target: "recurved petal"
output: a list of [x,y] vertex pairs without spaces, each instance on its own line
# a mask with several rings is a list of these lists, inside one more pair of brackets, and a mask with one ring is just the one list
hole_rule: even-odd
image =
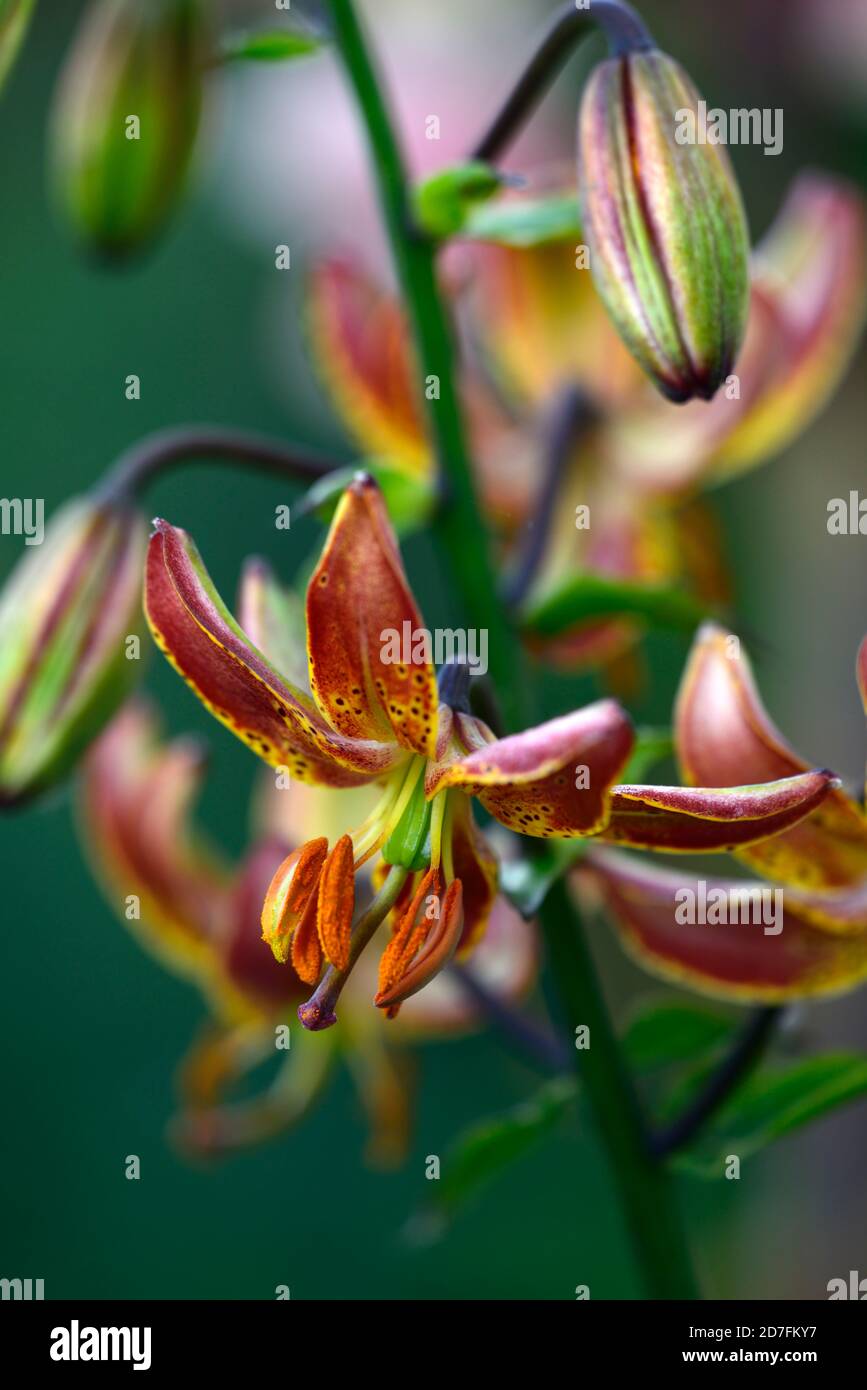
[[[698,632],[680,685],[675,714],[676,745],[684,780],[693,785],[719,787],[791,777],[805,772],[809,765],[796,754],[768,718],[753,681],[750,665],[738,639],[715,625],[706,625]],[[744,858],[761,872],[787,883],[811,890],[837,889],[854,884],[867,875],[867,824],[857,805],[838,787],[830,789],[811,817],[785,834],[747,851]]]
[[793,911],[812,925],[829,932],[842,933],[867,932],[867,878],[851,887],[835,891],[809,892],[793,889],[786,889],[786,901]]
[[524,732],[483,745],[444,769],[438,786],[458,787],[477,798],[492,815],[512,830],[535,837],[557,836],[566,838],[597,833],[608,821],[611,787],[627,762],[634,740],[631,724],[620,706],[612,700],[604,700]]
[[460,796],[452,799],[454,803],[451,826],[451,848],[454,876],[462,882],[464,925],[457,949],[458,958],[464,958],[473,953],[484,936],[497,894],[498,880],[498,861],[485,837],[475,824],[471,803],[467,797]]
[[609,820],[600,834],[603,839],[636,847],[669,852],[706,852],[736,849],[779,834],[805,818],[819,806],[837,782],[830,772],[815,770],[777,781],[722,789],[623,785],[612,788]]
[[[83,764],[79,792],[79,823],[87,855],[113,909],[134,931],[141,943],[176,973],[199,978],[215,963],[217,934],[229,898],[229,869],[191,823],[191,806],[199,791],[205,766],[201,746],[189,738],[160,744],[155,716],[142,700],[127,704],[92,747]],[[130,919],[125,911],[129,895],[138,897],[140,917]]]
[[318,264],[310,278],[308,307],[311,340],[317,366],[338,410],[366,453],[396,460],[415,473],[429,473],[431,460],[413,367],[413,351],[405,318],[398,304],[370,282],[359,267],[344,260],[330,259]]
[[269,764],[287,767],[294,778],[335,786],[353,786],[382,774],[402,756],[398,745],[352,740],[332,731],[309,698],[286,682],[255,648],[227,610],[204,567],[194,543],[184,531],[158,520],[148,549],[145,584],[145,612],[157,645],[213,714]]
[[[772,1003],[850,990],[867,976],[867,934],[836,936],[814,929],[790,909],[786,890],[761,887],[765,899],[753,899],[749,910],[731,910],[746,888],[759,889],[759,885],[736,881],[699,882],[618,853],[593,851],[580,871],[579,883],[596,886],[629,952],[652,973],[721,999]],[[690,921],[689,905],[702,902],[706,903],[705,921]],[[714,923],[709,906],[712,901],[725,904],[720,915],[726,920]]]
[[807,426],[832,394],[850,361],[863,324],[867,297],[867,216],[863,197],[855,187],[823,174],[810,173],[797,177],[774,224],[755,254],[753,269],[754,293],[767,296],[779,318],[777,341],[783,351],[777,353],[772,375],[764,382],[762,392],[716,455],[716,471],[725,474],[744,468],[780,450]]
[[436,744],[438,694],[430,650],[431,642],[407,581],[396,541],[379,488],[369,475],[360,474],[342,496],[319,562],[309,582],[307,594],[308,652],[311,688],[320,710],[345,739],[396,742],[415,752],[433,756]]

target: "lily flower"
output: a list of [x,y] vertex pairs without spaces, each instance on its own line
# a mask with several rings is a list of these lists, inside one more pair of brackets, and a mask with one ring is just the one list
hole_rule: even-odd
[[[737,848],[735,856],[776,886],[770,890],[748,880],[715,880],[701,883],[619,854],[592,854],[581,876],[597,886],[629,949],[652,971],[723,999],[774,1002],[848,990],[867,978],[867,819],[862,806],[837,785],[809,816],[768,843]],[[799,775],[807,765],[782,737],[765,712],[737,638],[709,624],[698,634],[681,683],[676,716],[676,745],[682,773],[688,782],[722,786],[745,775],[758,779]],[[677,918],[677,905],[696,900],[728,906],[749,901],[774,900],[781,909],[780,918],[769,931],[739,911],[696,925]],[[857,665],[860,690],[867,710],[867,641],[860,648]]]
[[[266,761],[302,781],[343,789],[376,782],[382,794],[370,816],[329,845],[324,836],[309,837],[278,868],[264,901],[262,931],[278,959],[290,961],[302,980],[318,987],[298,1015],[313,1030],[333,1025],[337,1000],[366,944],[387,916],[393,933],[381,957],[376,1005],[390,1014],[433,979],[455,953],[466,955],[480,940],[497,895],[497,860],[473,819],[471,797],[510,830],[533,837],[600,837],[645,848],[695,852],[756,843],[797,823],[822,802],[836,779],[819,770],[743,788],[703,789],[617,784],[635,742],[631,722],[617,703],[607,699],[502,740],[468,710],[466,666],[444,665],[437,688],[430,631],[423,626],[379,489],[370,475],[360,474],[344,493],[307,589],[306,620],[309,691],[292,682],[230,614],[213,585],[188,534],[158,520],[146,561],[145,611],[157,644],[213,714]],[[373,858],[378,894],[370,905],[355,911],[355,876]]]
[[[562,478],[552,514],[553,525],[530,599],[539,601],[577,571],[663,586],[683,586],[708,605],[726,602],[728,584],[714,518],[700,496],[706,488],[775,456],[805,430],[834,392],[848,367],[864,320],[867,291],[867,220],[861,195],[844,182],[815,172],[797,177],[772,227],[753,253],[747,335],[732,376],[712,400],[673,405],[652,388],[612,326],[589,273],[576,267],[574,236],[530,247],[483,245],[449,286],[466,324],[463,380],[481,496],[507,540],[538,505],[538,422],[563,388],[580,387],[596,412]],[[398,304],[354,266],[325,259],[311,275],[309,309],[313,355],[333,402],[359,446],[371,457],[386,456],[416,476],[434,472],[424,421],[422,393],[405,319]],[[638,631],[634,620],[608,619],[579,624],[540,645],[546,658],[568,668],[604,665],[634,644]],[[586,507],[590,525],[576,525],[577,506]]]
[[[243,1100],[232,1100],[231,1090],[245,1075],[280,1051],[288,1019],[306,991],[295,974],[281,967],[260,940],[260,911],[267,884],[301,828],[329,827],[334,808],[323,809],[324,792],[297,784],[280,791],[263,786],[256,799],[252,843],[240,863],[232,864],[207,842],[193,819],[193,804],[201,789],[205,768],[202,746],[190,739],[161,740],[153,710],[140,700],[127,705],[92,747],[81,768],[79,818],[84,845],[109,903],[143,947],[167,969],[198,986],[207,1004],[208,1021],[179,1068],[180,1110],[172,1125],[173,1138],[193,1157],[215,1158],[280,1135],[304,1120],[341,1062],[355,1080],[371,1129],[370,1158],[386,1165],[401,1159],[409,1132],[411,1099],[409,1043],[462,1035],[483,1025],[482,1014],[457,982],[443,978],[406,1008],[394,1030],[367,1007],[372,982],[361,970],[345,993],[340,1028],[315,1045],[296,1029],[273,1081]],[[533,985],[537,961],[535,937],[513,909],[500,899],[487,941],[474,958],[474,975],[503,1002],[517,1003]],[[131,894],[138,900],[139,914],[130,914]]]

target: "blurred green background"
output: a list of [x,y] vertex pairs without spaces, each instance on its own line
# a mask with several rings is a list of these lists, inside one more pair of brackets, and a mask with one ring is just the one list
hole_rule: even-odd
[[[305,1128],[280,1142],[206,1172],[187,1167],[164,1142],[175,1066],[203,1015],[198,996],[147,959],[106,908],[77,850],[68,793],[3,823],[2,1117],[0,1276],[44,1278],[47,1297],[270,1298],[285,1283],[295,1298],[570,1298],[586,1282],[593,1298],[637,1296],[609,1180],[592,1135],[573,1124],[490,1186],[435,1247],[412,1248],[400,1232],[425,1193],[424,1156],[443,1153],[461,1128],[522,1098],[537,1080],[490,1036],[421,1048],[414,1142],[405,1168],[385,1175],[363,1166],[364,1132],[354,1092],[342,1077]],[[149,430],[192,420],[246,426],[348,452],[303,360],[299,313],[304,254],[326,236],[315,214],[320,192],[338,243],[374,228],[366,171],[329,57],[318,59],[319,75],[284,66],[217,77],[196,187],[171,232],[146,261],[120,272],[83,264],[54,216],[44,179],[46,123],[53,85],[81,6],[44,2],[2,102],[0,264],[3,495],[45,497],[46,513],[91,482],[118,452]],[[759,675],[769,707],[799,749],[855,780],[864,766],[864,726],[851,672],[856,643],[865,632],[864,538],[827,536],[826,501],[864,483],[866,363],[859,361],[832,408],[786,456],[715,494],[733,558],[739,616],[761,640]],[[784,107],[785,153],[773,160],[754,149],[733,151],[755,233],[767,225],[795,169],[822,164],[865,183],[867,96],[852,55],[867,23],[823,48],[809,24],[820,6],[747,1],[724,6],[642,5],[662,44],[684,61],[711,104]],[[865,1266],[867,1109],[862,1104],[746,1164],[741,1182],[682,1188],[706,1294],[725,1297],[823,1297],[828,1279]],[[453,157],[485,118],[476,91],[499,93],[549,4],[425,2],[383,3],[367,7],[403,104],[413,99],[453,118],[432,162]],[[199,466],[166,478],[149,495],[149,509],[193,530],[221,592],[232,595],[243,556],[263,551],[288,575],[316,542],[316,528],[274,531],[273,506],[292,495],[275,481]],[[147,679],[172,731],[200,730],[214,749],[203,820],[230,851],[242,849],[254,760],[218,727],[156,654]],[[800,1023],[806,1046],[867,1044],[863,995],[805,1010]],[[537,143],[569,153],[578,81],[586,54],[568,69],[538,116]],[[611,938],[593,938],[618,1019],[638,998],[666,992],[626,962]],[[634,712],[644,721],[665,722],[686,646],[661,638],[650,653],[657,682]],[[424,537],[413,539],[406,562],[429,623],[447,622],[434,555]],[[593,694],[593,681],[555,679],[544,686],[545,712],[558,713]],[[229,22],[274,20],[265,2],[226,7]],[[274,271],[273,246],[282,240],[303,249],[287,277]],[[280,159],[316,165],[307,185],[292,185]],[[0,572],[5,576],[19,554],[20,538],[0,537]],[[866,10],[859,0],[825,7],[829,24]],[[141,401],[124,400],[124,377],[141,375]],[[141,1156],[142,1180],[124,1179],[125,1155]],[[347,128],[350,152],[341,161],[334,134]],[[401,59],[415,48],[414,73]]]

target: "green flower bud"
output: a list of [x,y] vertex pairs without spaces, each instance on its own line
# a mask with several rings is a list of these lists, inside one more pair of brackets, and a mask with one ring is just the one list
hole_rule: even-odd
[[53,119],[51,147],[53,170],[62,208],[84,246],[114,258],[135,251],[161,230],[181,195],[195,140],[200,114],[203,65],[203,41],[199,0],[96,0],[85,16],[60,79]]
[[34,8],[35,0],[0,0],[0,88],[1,90],[23,42]]
[[584,228],[594,281],[614,324],[627,347],[664,395],[679,403],[696,396],[709,400],[730,373],[744,334],[749,296],[749,237],[742,202],[726,151],[718,145],[682,143],[686,110],[698,111],[699,96],[679,65],[657,49],[611,57],[592,72],[583,95],[578,128],[579,187]]
[[111,716],[138,677],[143,629],[141,595],[146,529],[143,519],[126,504],[82,497],[65,504],[47,527],[41,545],[27,549],[0,593],[0,804],[9,805],[41,792],[59,781]]

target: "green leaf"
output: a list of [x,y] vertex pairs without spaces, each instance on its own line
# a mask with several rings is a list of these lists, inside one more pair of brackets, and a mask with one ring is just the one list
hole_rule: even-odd
[[427,522],[434,508],[436,492],[433,482],[386,461],[365,459],[362,463],[333,471],[315,482],[293,506],[293,517],[313,512],[326,523],[330,521],[343,492],[360,470],[368,472],[375,478],[381,488],[392,523],[399,534],[403,535],[417,530]]
[[688,1149],[676,1155],[672,1161],[677,1166],[700,1177],[719,1178],[724,1176],[727,1156],[735,1155],[742,1160],[777,1140],[840,1106],[867,1095],[867,1056],[848,1053],[833,1053],[786,1065],[768,1065],[760,1069],[739,1088]]
[[471,209],[460,232],[465,238],[520,248],[526,248],[567,240],[581,243],[582,232],[578,211],[577,198],[570,195],[534,200],[510,201],[506,200]]
[[667,728],[644,728],[637,731],[634,748],[620,781],[627,784],[644,782],[648,773],[654,766],[672,756],[674,749],[674,742],[671,730]]
[[712,614],[696,599],[679,589],[651,586],[581,572],[526,608],[522,620],[525,630],[538,636],[557,636],[579,624],[604,618],[631,617],[654,629],[691,631]]
[[224,63],[239,61],[256,61],[273,62],[307,56],[319,50],[323,45],[322,38],[301,30],[279,29],[281,30],[239,34],[225,39],[221,46],[220,61]]
[[428,234],[437,238],[446,238],[460,231],[476,203],[490,197],[502,187],[502,178],[493,168],[481,162],[474,161],[439,171],[416,186],[413,192],[413,208],[416,221]]
[[579,861],[586,851],[587,843],[581,840],[557,840],[553,839],[501,865],[500,888],[524,918],[530,918],[535,915],[553,884]]
[[429,1205],[411,1221],[407,1234],[415,1241],[429,1242],[438,1238],[456,1211],[496,1176],[532,1149],[555,1125],[576,1096],[577,1084],[572,1078],[556,1078],[543,1086],[534,1096],[498,1117],[488,1119],[464,1132],[443,1159],[440,1179],[435,1185],[435,1193]]
[[642,1008],[631,1020],[623,1037],[623,1045],[630,1062],[637,1070],[647,1071],[679,1062],[696,1062],[717,1051],[730,1040],[735,1026],[730,1018],[703,1007],[673,1002],[664,1002]]

